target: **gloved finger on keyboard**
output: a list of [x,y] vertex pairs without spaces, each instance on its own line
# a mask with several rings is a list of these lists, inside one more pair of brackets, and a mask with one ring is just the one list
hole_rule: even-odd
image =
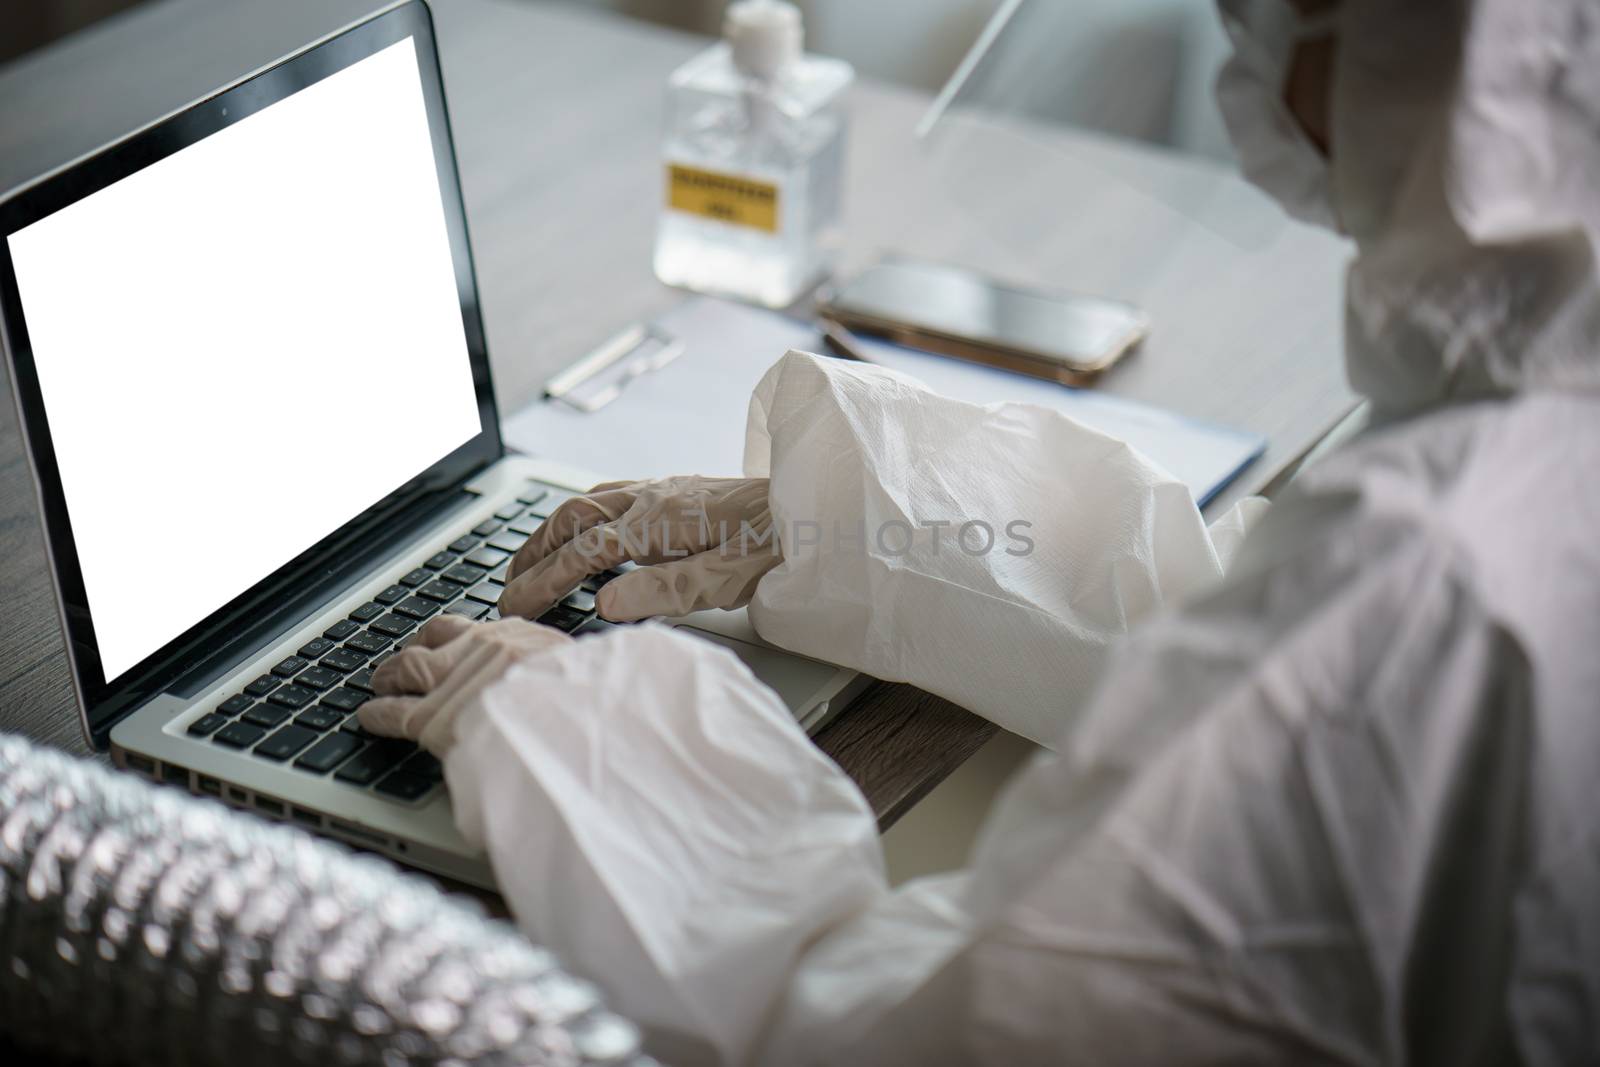
[[421,709],[423,698],[415,696],[390,696],[373,698],[362,705],[357,714],[361,727],[374,734],[387,737],[400,737],[415,741],[420,733],[423,723],[416,713]]
[[630,559],[631,546],[624,530],[614,523],[592,528],[565,543],[507,584],[498,604],[502,616],[538,617],[573,590],[587,577],[598,574]]
[[636,496],[627,487],[627,482],[615,488],[597,488],[588,495],[570,498],[562,503],[534,532],[515,554],[508,568],[507,577],[514,580],[574,538],[596,526],[615,521],[625,514]]
[[442,614],[426,622],[418,632],[408,647],[439,648],[460,636],[477,624],[462,616]]
[[375,693],[380,696],[411,695],[423,695],[432,691],[446,676],[460,651],[449,646],[430,648],[413,644],[388,659],[375,670],[372,680]]
[[601,617],[614,621],[633,621],[656,616],[677,616],[711,608],[733,609],[748,604],[761,577],[783,560],[776,551],[748,555],[727,550],[725,546],[682,559],[639,568],[608,582],[595,597]]

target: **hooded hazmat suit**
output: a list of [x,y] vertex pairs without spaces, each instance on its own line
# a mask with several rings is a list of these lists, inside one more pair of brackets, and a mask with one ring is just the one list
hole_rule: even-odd
[[[1242,542],[1206,529],[1179,486],[1119,445],[1038,409],[961,405],[879,371],[790,353],[767,375],[752,406],[748,474],[770,477],[771,517],[836,523],[1031,518],[1030,554],[938,552],[921,533],[902,555],[877,545],[790,553],[756,585],[751,617],[774,643],[945,694],[1051,748],[1010,783],[965,869],[887,890],[871,811],[848,780],[807,742],[779,702],[725,652],[649,624],[557,645],[520,658],[457,716],[444,763],[461,830],[487,848],[517,920],[649,1029],[663,1058],[719,1064],[1131,1063],[1558,1064],[1600,1057],[1600,580],[1600,6],[1577,0],[1347,0],[1338,10],[1329,185],[1339,221],[1359,247],[1348,283],[1348,373],[1381,416],[1373,431],[1300,475]],[[393,702],[374,704],[373,723],[393,726]]]

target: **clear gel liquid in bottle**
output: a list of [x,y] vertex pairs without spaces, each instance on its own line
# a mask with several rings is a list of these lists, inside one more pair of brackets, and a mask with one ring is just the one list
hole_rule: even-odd
[[838,244],[846,128],[845,92],[853,79],[853,69],[842,61],[803,54],[800,10],[785,0],[736,0],[726,12],[723,41],[682,66],[670,78],[664,143],[665,193],[654,259],[656,275],[669,284],[780,308],[792,303],[828,273]]

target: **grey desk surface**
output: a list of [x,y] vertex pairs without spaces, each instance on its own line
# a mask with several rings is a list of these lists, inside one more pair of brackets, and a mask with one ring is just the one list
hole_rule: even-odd
[[[1105,378],[1104,389],[1258,431],[1270,438],[1269,450],[1211,510],[1263,487],[1354,407],[1338,360],[1338,295],[1344,249],[1333,239],[1283,222],[1260,196],[1215,166],[1090,135],[991,120],[956,120],[926,143],[912,135],[928,99],[887,85],[862,84],[854,91],[845,269],[887,252],[957,262],[1021,281],[1136,299],[1156,324],[1148,345]],[[649,26],[533,0],[435,0],[438,35],[500,404],[508,412],[533,399],[544,378],[632,320],[661,312],[682,296],[654,280],[649,261],[660,187],[657,145],[663,87],[669,72],[706,42]],[[368,11],[372,0],[162,0],[0,69],[0,190],[12,188],[193,100]],[[0,725],[82,752],[28,474],[9,402],[0,417]],[[856,778],[887,824],[986,740],[993,729],[953,706],[904,686],[878,686],[817,739]]]

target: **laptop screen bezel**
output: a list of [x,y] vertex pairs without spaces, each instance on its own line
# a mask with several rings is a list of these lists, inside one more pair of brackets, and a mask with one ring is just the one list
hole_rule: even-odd
[[[423,0],[411,0],[327,38],[26,187],[0,203],[0,337],[7,352],[14,395],[40,501],[42,520],[86,734],[100,746],[117,720],[150,699],[216,649],[216,637],[236,623],[259,615],[277,597],[327,571],[326,560],[369,533],[376,537],[388,520],[444,495],[504,454],[468,235],[430,13]],[[105,677],[9,247],[10,234],[173,154],[409,37],[413,40],[427,113],[480,419],[480,433],[379,500],[369,502],[357,516],[113,680]],[[128,561],[160,574],[160,561]]]

